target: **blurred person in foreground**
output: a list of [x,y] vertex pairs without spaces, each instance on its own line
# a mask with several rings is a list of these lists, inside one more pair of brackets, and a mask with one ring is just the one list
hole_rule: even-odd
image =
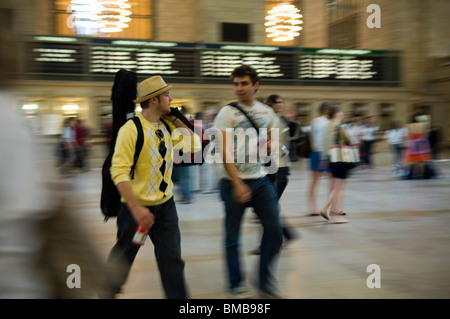
[[41,257],[42,249],[46,242],[39,232],[40,220],[48,217],[45,212],[49,210],[49,194],[44,192],[41,183],[43,182],[35,164],[31,138],[26,132],[22,122],[19,117],[12,108],[12,102],[9,98],[7,92],[3,91],[0,94],[0,109],[2,113],[0,120],[0,173],[0,298],[50,298],[52,294],[48,276],[39,272],[37,265]]
[[[23,121],[17,112],[13,110],[13,99],[10,92],[10,87],[6,86],[5,80],[11,81],[10,76],[6,77],[4,71],[14,64],[13,58],[4,56],[15,50],[0,50],[0,57],[0,146],[0,240],[0,299],[93,298],[104,288],[104,266],[92,244],[90,237],[81,226],[78,215],[68,200],[68,192],[72,190],[71,186],[60,180],[51,164],[51,158],[45,159],[37,142],[25,127]],[[71,281],[70,277],[73,264],[81,270],[79,282]],[[6,46],[11,48],[13,44],[0,31],[0,42],[2,48]]]
[[260,84],[260,80],[256,70],[246,64],[232,70],[231,78],[238,104],[257,123],[260,128],[267,128],[269,143],[260,142],[267,137],[259,136],[246,116],[234,106],[226,105],[220,110],[215,119],[215,126],[218,135],[223,166],[220,175],[220,193],[225,207],[225,249],[229,291],[232,298],[241,299],[252,298],[253,294],[246,286],[242,270],[239,250],[241,225],[244,214],[247,207],[252,207],[261,222],[263,229],[263,234],[260,246],[261,251],[259,263],[259,279],[257,285],[260,297],[271,298],[284,298],[278,290],[271,270],[282,246],[282,231],[279,215],[278,197],[275,187],[266,175],[267,169],[257,152],[265,147],[273,149],[271,145],[279,141],[271,141],[272,128],[277,128],[278,118],[274,111],[266,105],[256,100],[255,96]]
[[[131,168],[133,164],[137,134],[136,126],[133,121],[127,121],[119,130],[111,166],[111,176],[122,198],[122,204],[117,219],[117,241],[110,253],[108,260],[108,265],[125,264],[125,269],[119,274],[110,278],[111,291],[101,298],[113,298],[119,293],[128,276],[132,265],[141,246],[133,244],[133,238],[139,225],[145,231],[152,241],[164,292],[168,299],[188,299],[188,293],[185,281],[184,268],[185,264],[181,256],[181,241],[177,210],[174,199],[173,192],[172,170],[175,144],[191,149],[191,135],[196,139],[195,145],[201,145],[200,138],[196,135],[178,118],[170,114],[172,98],[170,94],[171,85],[167,85],[161,76],[155,76],[146,79],[137,85],[137,98],[134,103],[140,103],[143,111],[137,115],[142,125],[144,136],[143,147],[137,160],[133,180],[130,175]],[[169,132],[162,120],[172,124],[173,130]],[[179,144],[176,140],[177,135],[182,138]],[[185,129],[176,131],[176,127]],[[190,138],[184,138],[185,133]]]
[[[319,213],[331,223],[349,223],[348,219],[344,218],[345,213],[341,208],[343,203],[344,193],[346,186],[346,181],[350,170],[355,167],[353,163],[339,162],[329,162],[329,167],[332,177],[332,185],[327,200]],[[344,114],[337,105],[333,105],[329,112],[330,120],[327,126],[323,139],[323,158],[327,158],[330,147],[338,142],[338,144],[352,145],[350,137],[341,123]]]

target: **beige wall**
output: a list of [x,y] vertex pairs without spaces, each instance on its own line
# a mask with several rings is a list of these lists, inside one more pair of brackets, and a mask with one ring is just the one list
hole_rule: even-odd
[[35,34],[36,32],[43,31],[42,27],[44,23],[39,20],[40,16],[39,17],[38,13],[42,13],[48,3],[31,0],[0,0],[0,9],[6,8],[14,10],[11,12],[13,25],[11,31],[15,34]]
[[264,1],[258,0],[248,0],[244,1],[240,0],[229,0],[225,1],[211,0],[203,0],[204,20],[204,42],[211,43],[221,42],[221,34],[220,23],[224,22],[235,23],[247,23],[251,25],[251,33],[250,40],[252,44],[264,44],[265,37],[264,24],[264,15],[265,5]]
[[190,42],[195,42],[197,30],[196,26],[198,23],[199,18],[194,8],[198,7],[198,0],[165,0],[163,1],[154,1],[154,40],[159,41]]
[[251,39],[252,44],[264,44],[265,39],[264,26],[264,1],[258,0],[229,0],[225,1],[211,0],[165,0],[163,1],[155,1],[155,40],[164,41],[216,43],[220,43],[221,37],[221,31],[220,27],[222,22],[251,24]]
[[[430,58],[450,56],[450,42],[448,37],[450,9],[450,1],[444,0],[425,1],[417,0],[381,0],[376,2],[381,6],[381,29],[370,29],[365,26],[366,20],[369,13],[361,13],[364,18],[360,22],[360,48],[387,50],[401,50],[404,54],[403,72],[405,87],[421,89],[426,88],[428,80],[425,76],[430,67]],[[373,1],[364,0],[364,9]]]
[[303,29],[300,35],[301,46],[304,47],[318,48],[327,47],[328,43],[328,33],[326,25],[327,23],[326,6],[327,0],[303,0],[301,3],[300,9],[303,15]]

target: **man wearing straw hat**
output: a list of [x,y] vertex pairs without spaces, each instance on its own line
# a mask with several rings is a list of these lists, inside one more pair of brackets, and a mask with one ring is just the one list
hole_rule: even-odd
[[[137,128],[133,121],[127,121],[119,130],[111,166],[111,176],[122,197],[122,206],[117,218],[118,231],[116,244],[112,249],[108,261],[114,265],[121,264],[122,270],[119,275],[111,276],[112,291],[110,295],[105,297],[113,298],[120,291],[128,276],[129,272],[140,246],[133,243],[133,238],[139,225],[145,234],[147,231],[154,245],[156,259],[160,273],[162,284],[167,298],[183,299],[188,297],[184,274],[184,262],[181,257],[180,235],[177,212],[173,196],[172,168],[173,164],[173,145],[172,136],[162,121],[163,119],[174,127],[188,129],[182,121],[174,116],[170,115],[172,98],[169,92],[172,86],[166,84],[161,76],[153,76],[139,83],[137,87],[137,98],[134,103],[140,103],[143,111],[137,115],[141,122],[144,134],[144,143],[135,167],[134,178],[130,178],[130,170],[132,166],[137,136]],[[188,134],[194,134],[189,129]],[[183,140],[191,141],[189,137]]]

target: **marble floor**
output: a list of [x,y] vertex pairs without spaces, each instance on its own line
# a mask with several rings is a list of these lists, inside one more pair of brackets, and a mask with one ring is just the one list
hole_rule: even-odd
[[[280,202],[283,216],[299,237],[285,246],[279,257],[275,272],[280,290],[291,299],[379,299],[450,298],[450,292],[450,196],[450,162],[442,161],[436,163],[440,173],[438,178],[427,180],[396,180],[389,160],[375,159],[377,166],[373,169],[355,169],[348,182],[343,209],[348,213],[349,224],[329,224],[323,217],[307,217],[307,194],[309,181],[308,160],[293,162],[289,183]],[[190,204],[177,204],[179,216],[187,285],[192,299],[216,299],[229,298],[226,292],[226,281],[223,248],[223,208],[218,193],[206,194],[196,193],[194,202]],[[72,177],[75,188],[72,198],[77,204],[81,221],[91,235],[95,246],[104,259],[115,242],[116,225],[114,219],[104,222],[98,205],[101,187],[100,168],[93,167],[90,171]],[[124,299],[153,299],[164,298],[151,241],[147,241],[138,254],[123,292],[118,297]],[[248,253],[257,247],[261,232],[260,225],[253,223],[248,210],[242,229],[242,257],[249,288],[255,276],[259,257]],[[328,183],[325,177],[320,181],[318,198],[320,205],[326,200]],[[177,188],[175,198],[180,198]]]

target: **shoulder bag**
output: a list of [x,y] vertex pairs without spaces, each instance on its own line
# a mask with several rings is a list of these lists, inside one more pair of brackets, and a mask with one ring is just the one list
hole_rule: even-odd
[[349,145],[344,144],[342,136],[343,132],[342,133],[343,128],[341,126],[337,126],[336,131],[337,129],[335,144],[331,146],[328,150],[329,162],[332,163],[344,162],[345,163],[352,163],[356,166],[359,162],[359,150],[357,146]]

